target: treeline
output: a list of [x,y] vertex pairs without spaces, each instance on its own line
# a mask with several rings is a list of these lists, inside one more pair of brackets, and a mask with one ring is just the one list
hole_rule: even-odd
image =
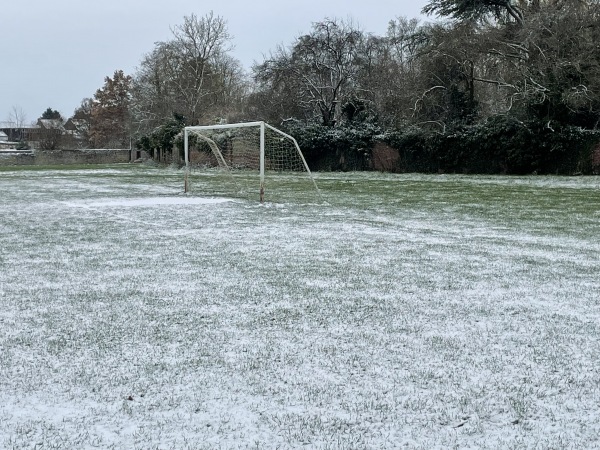
[[172,40],[156,43],[154,49],[143,57],[137,72],[128,77],[118,70],[75,114],[89,119],[89,138],[91,146],[128,145],[132,137],[140,148],[162,148],[170,151],[179,129],[185,125],[264,120],[294,133],[315,168],[360,169],[379,167],[374,162],[373,146],[378,142],[397,152],[393,164],[384,170],[440,172],[515,173],[591,173],[600,170],[600,63],[600,5],[598,0],[431,0],[424,11],[439,16],[446,21],[422,24],[417,19],[394,18],[383,37],[367,33],[351,22],[329,18],[314,24],[309,31],[286,46],[279,46],[247,73],[231,55],[231,39],[224,19],[210,13],[201,17],[192,14],[172,29]]

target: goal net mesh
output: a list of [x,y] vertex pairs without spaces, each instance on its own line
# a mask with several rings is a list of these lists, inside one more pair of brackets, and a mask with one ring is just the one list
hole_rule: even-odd
[[[306,202],[321,201],[321,196],[314,179],[296,142],[288,135],[268,126],[213,127],[188,127],[188,143],[189,153],[186,185],[189,192],[215,194],[259,199],[262,189],[265,201],[301,201]],[[262,141],[264,151],[261,153],[261,130],[265,130]]]

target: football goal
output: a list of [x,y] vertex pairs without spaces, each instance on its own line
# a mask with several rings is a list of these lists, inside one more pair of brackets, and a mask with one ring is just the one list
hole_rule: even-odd
[[[186,166],[185,185],[186,192],[191,191],[213,192],[214,185],[221,186],[223,194],[258,198],[260,202],[293,200],[322,201],[321,194],[296,140],[291,136],[264,122],[249,122],[223,125],[199,126],[189,126],[184,128],[184,154]],[[212,168],[219,169],[221,177],[206,177],[212,173],[208,171],[199,172],[198,168],[208,169]]]

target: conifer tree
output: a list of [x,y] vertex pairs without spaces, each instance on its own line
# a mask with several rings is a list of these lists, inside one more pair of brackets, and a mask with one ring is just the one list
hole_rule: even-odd
[[431,0],[423,9],[424,14],[436,14],[440,16],[448,16],[460,20],[479,20],[491,15],[498,19],[504,18],[506,14],[518,23],[523,23],[524,17],[521,9],[514,0]]
[[57,110],[53,110],[52,108],[48,107],[44,112],[40,118],[43,119],[55,120],[59,120],[62,121],[63,119],[61,115]]

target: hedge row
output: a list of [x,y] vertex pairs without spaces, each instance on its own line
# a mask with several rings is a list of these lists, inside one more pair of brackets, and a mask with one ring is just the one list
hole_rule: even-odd
[[364,123],[359,126],[334,128],[315,125],[292,124],[287,127],[289,132],[296,137],[310,165],[316,170],[365,170],[373,167],[371,154],[375,141],[383,142],[398,152],[397,164],[391,169],[398,172],[508,174],[591,174],[600,171],[597,154],[600,150],[600,132],[552,123],[524,122],[505,116],[497,116],[481,124],[455,128],[443,134],[413,127],[391,132],[383,132],[374,125]]

